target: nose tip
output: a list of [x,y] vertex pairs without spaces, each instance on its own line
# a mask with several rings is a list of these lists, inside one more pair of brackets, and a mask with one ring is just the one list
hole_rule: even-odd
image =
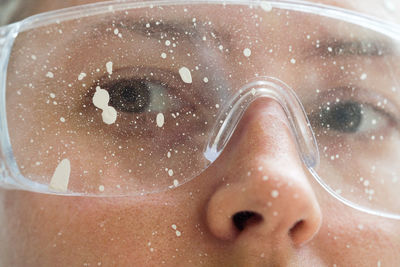
[[306,176],[287,122],[286,116],[279,104],[270,99],[263,99],[253,103],[246,112],[225,149],[216,163],[223,168],[222,174],[225,182],[214,192],[208,204],[207,219],[210,230],[218,239],[234,241],[247,239],[247,242],[259,242],[260,237],[264,238],[264,245],[277,239],[286,240],[290,244],[297,247],[306,244],[318,232],[322,218],[318,203]]
[[[217,238],[224,240],[234,241],[242,237],[246,239],[250,239],[255,236],[262,237],[266,244],[271,241],[277,239],[286,241],[296,247],[306,244],[318,232],[321,222],[321,212],[314,198],[314,194],[299,184],[285,185],[279,184],[279,179],[282,183],[283,178],[279,178],[273,179],[274,181],[263,184],[253,181],[260,178],[254,177],[250,178],[255,185],[249,186],[247,182],[234,184],[231,184],[225,188],[217,190],[209,203],[207,212],[208,216],[208,224],[211,231]],[[284,179],[288,179],[287,175]]]

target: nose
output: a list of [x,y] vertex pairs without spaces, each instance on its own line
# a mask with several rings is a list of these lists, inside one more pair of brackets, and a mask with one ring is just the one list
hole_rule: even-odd
[[272,99],[262,98],[252,103],[242,118],[235,131],[221,155],[214,164],[218,165],[218,174],[223,181],[213,193],[207,206],[207,222],[210,230],[215,237],[232,242],[245,239],[247,243],[252,242],[260,243],[260,237],[266,243],[279,240],[295,247],[302,246],[312,239],[319,229],[322,218],[320,208],[314,193],[308,180],[297,150],[295,141],[291,133],[285,113],[279,104]]

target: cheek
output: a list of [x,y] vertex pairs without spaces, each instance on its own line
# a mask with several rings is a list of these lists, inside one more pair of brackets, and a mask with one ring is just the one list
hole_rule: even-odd
[[[112,266],[112,261],[125,265],[133,260],[136,262],[154,260],[161,261],[160,256],[176,253],[175,249],[183,248],[189,234],[186,230],[188,219],[181,215],[188,212],[179,212],[179,205],[167,198],[158,199],[154,198],[146,201],[137,201],[118,199],[103,200],[91,198],[70,198],[40,195],[23,192],[6,191],[4,195],[5,210],[3,228],[7,229],[6,239],[8,244],[13,244],[6,255],[24,255],[22,265],[30,261],[41,266],[59,266],[68,259],[71,265],[78,266],[85,262],[91,262],[94,266],[98,261]],[[17,256],[10,261],[16,265],[21,266],[21,262],[16,262]],[[8,250],[3,247],[1,251]],[[177,229],[172,229],[175,224]]]
[[342,204],[331,196],[321,188],[316,190],[323,214],[323,223],[319,233],[311,244],[316,249],[323,259],[327,259],[339,266],[394,266],[399,262],[400,258],[398,251],[400,251],[400,226],[398,222],[394,220],[382,219],[376,216],[364,214]]
[[168,192],[146,196],[142,198],[79,198],[44,195],[19,191],[0,191],[0,219],[0,229],[5,229],[0,234],[1,240],[6,240],[0,246],[0,259],[6,259],[6,266],[63,266],[67,261],[72,266],[82,266],[85,262],[95,267],[99,262],[103,266],[131,266],[133,261],[138,266],[158,265],[177,266],[185,262],[190,262],[198,265],[205,260],[204,256],[211,255],[218,250],[219,243],[210,235],[204,221],[204,214],[210,192],[209,185],[199,178],[193,182]]

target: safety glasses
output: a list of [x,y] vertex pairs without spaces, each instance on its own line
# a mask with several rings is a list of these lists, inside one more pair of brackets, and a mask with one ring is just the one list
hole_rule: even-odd
[[400,219],[400,84],[400,29],[396,26],[354,13],[321,5],[294,1],[115,1],[82,6],[38,15],[0,29],[0,84],[1,180],[4,186],[52,194],[96,196],[121,196],[147,194],[172,189],[198,176],[220,155],[248,107],[258,98],[271,98],[282,106],[301,159],[317,181],[337,199],[359,210],[386,217]]

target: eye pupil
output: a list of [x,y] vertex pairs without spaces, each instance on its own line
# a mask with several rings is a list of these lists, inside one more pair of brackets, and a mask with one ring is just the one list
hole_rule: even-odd
[[145,111],[148,107],[150,103],[150,94],[149,87],[146,81],[140,80],[118,80],[107,86],[106,87],[109,92],[110,96],[110,105],[119,111],[124,112],[137,113],[141,113]]
[[363,115],[362,114],[362,108],[359,103],[348,101],[350,102],[340,103],[334,106],[329,108],[324,108],[321,114],[322,122],[325,127],[329,127],[329,129],[347,133],[352,133],[356,132],[361,124]]

